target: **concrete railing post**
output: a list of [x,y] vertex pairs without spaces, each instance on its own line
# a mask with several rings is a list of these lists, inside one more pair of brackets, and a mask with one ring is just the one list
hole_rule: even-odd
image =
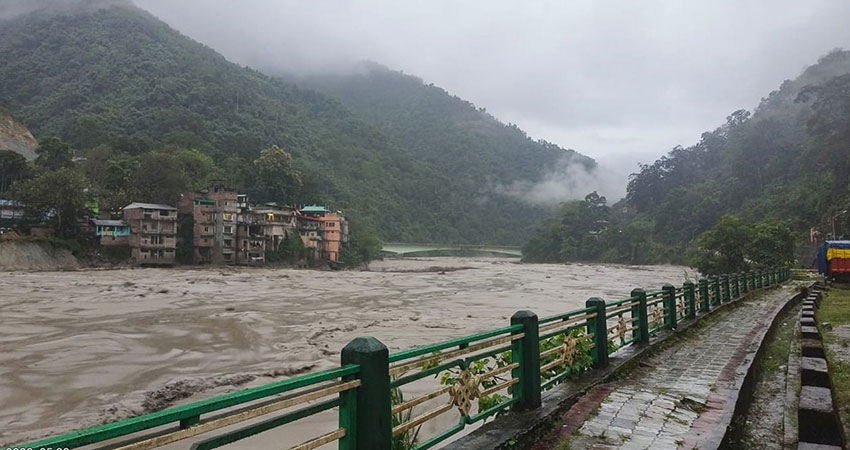
[[730,301],[730,283],[729,276],[725,274],[721,276],[722,300],[723,303]]
[[721,304],[721,299],[720,282],[719,277],[715,275],[711,277],[712,299],[712,305]]
[[515,313],[511,318],[511,325],[522,324],[523,330],[515,333],[524,333],[524,337],[512,342],[512,354],[513,362],[519,362],[519,367],[514,370],[519,379],[518,387],[513,390],[514,396],[520,398],[511,409],[522,410],[533,409],[541,406],[541,379],[538,316],[531,311],[523,310]]
[[676,294],[676,288],[670,284],[666,284],[662,286],[663,298],[662,296],[666,315],[665,320],[665,325],[670,329],[675,329],[677,326],[677,317]]
[[587,320],[587,333],[593,335],[594,348],[592,350],[592,354],[595,368],[602,368],[608,366],[608,350],[606,310],[605,302],[600,298],[594,297],[586,300],[586,307],[595,309],[595,316]]
[[392,430],[391,411],[392,407],[389,368],[388,348],[378,340],[372,337],[358,337],[353,340],[341,350],[341,362],[342,366],[354,364],[360,366],[358,377],[362,384],[356,389],[356,411],[354,415],[354,444],[348,448],[361,449],[390,450],[392,446]]
[[708,280],[704,278],[700,278],[698,282],[700,299],[700,312],[708,312],[710,309],[710,304],[709,285]]
[[741,296],[741,276],[737,272],[732,275],[732,298],[737,298]]
[[741,295],[745,295],[749,292],[748,273],[744,272],[740,272],[741,285],[740,283],[741,291]]
[[695,319],[696,315],[696,298],[695,287],[694,283],[690,281],[686,281],[683,285],[683,289],[685,294],[686,306],[686,319]]
[[649,344],[649,334],[648,315],[647,298],[645,290],[640,288],[632,289],[630,296],[638,299],[637,315],[635,316],[635,310],[633,307],[632,312],[633,316],[638,318],[638,342],[645,344]]

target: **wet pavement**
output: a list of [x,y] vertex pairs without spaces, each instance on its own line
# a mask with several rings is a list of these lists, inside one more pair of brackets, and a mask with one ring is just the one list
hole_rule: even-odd
[[570,440],[573,449],[684,449],[702,448],[707,441],[728,426],[737,396],[735,392],[736,383],[742,377],[741,366],[752,355],[749,351],[752,345],[791,292],[789,287],[780,287],[757,295],[707,319],[703,327],[688,331],[681,339],[647,359],[624,380],[600,386],[591,390],[564,418],[565,427],[561,434]]

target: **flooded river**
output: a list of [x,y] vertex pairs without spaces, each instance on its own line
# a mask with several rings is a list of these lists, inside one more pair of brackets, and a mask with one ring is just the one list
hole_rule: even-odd
[[541,317],[581,307],[588,297],[625,298],[634,286],[655,290],[665,282],[680,284],[686,276],[686,268],[675,266],[561,265],[525,265],[508,258],[422,258],[375,262],[369,271],[330,272],[305,270],[232,268],[101,270],[29,273],[2,273],[0,289],[0,444],[10,444],[110,421],[338,365],[340,348],[356,336],[370,335],[381,340],[393,351],[435,342],[509,324],[509,318],[516,310],[531,309]]

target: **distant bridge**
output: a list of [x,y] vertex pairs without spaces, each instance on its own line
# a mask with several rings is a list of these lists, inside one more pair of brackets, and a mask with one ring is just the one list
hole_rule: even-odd
[[400,256],[404,257],[429,256],[477,256],[484,255],[493,256],[522,257],[521,247],[505,246],[475,245],[447,244],[422,244],[400,243],[385,243],[382,249],[382,253],[386,256]]

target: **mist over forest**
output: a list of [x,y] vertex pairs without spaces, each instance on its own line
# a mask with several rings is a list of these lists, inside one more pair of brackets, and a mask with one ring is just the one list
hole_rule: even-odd
[[[482,53],[454,71],[464,76],[441,75],[439,62],[421,68],[451,85],[444,87],[403,67],[421,67],[412,58],[392,68],[400,53],[378,33],[367,33],[339,47],[329,42],[347,36],[347,29],[328,31],[338,16],[315,5],[287,16],[287,22],[322,9],[328,22],[316,28],[317,41],[309,41],[302,26],[270,28],[247,4],[226,21],[220,14],[227,5],[214,1],[190,15],[192,1],[171,7],[156,0],[83,0],[68,2],[7,2],[0,9],[0,57],[9,62],[0,67],[0,106],[41,140],[58,138],[80,162],[72,168],[76,183],[96,193],[105,212],[132,201],[164,202],[218,178],[261,202],[326,203],[345,211],[384,241],[524,245],[528,261],[596,260],[641,263],[688,260],[700,236],[728,214],[750,223],[768,219],[782,221],[798,236],[823,222],[845,200],[847,183],[839,165],[827,157],[835,131],[843,125],[834,121],[841,76],[848,74],[847,52],[818,47],[819,34],[796,44],[814,57],[803,70],[766,67],[767,61],[752,61],[748,68],[762,80],[787,78],[772,89],[720,78],[721,69],[706,73],[707,97],[671,78],[684,73],[652,74],[638,61],[619,60],[618,65],[630,66],[647,92],[662,88],[665,95],[650,101],[639,89],[615,99],[600,91],[586,98],[575,72],[605,69],[599,55],[620,56],[620,49],[605,48],[571,69],[525,67],[504,67],[504,72],[483,77],[479,70],[495,61]],[[293,172],[279,182],[260,175],[259,152],[275,145],[291,157]],[[661,128],[641,122],[674,116],[683,122],[658,145]],[[735,105],[720,116],[717,97],[753,98],[764,97],[757,105]],[[456,50],[438,38],[420,50],[424,56],[440,48],[449,57]],[[765,37],[754,30],[750,41],[739,44],[744,55]],[[527,76],[526,82],[492,85],[499,76],[515,80],[519,73]],[[648,39],[641,31],[624,27],[619,31],[640,41]],[[769,54],[783,68],[801,59]],[[399,39],[422,42],[413,29],[399,32]],[[681,132],[722,122],[712,117],[729,117],[712,131]],[[563,82],[535,83],[559,71],[564,72]],[[738,27],[754,11],[744,10],[729,26]],[[40,169],[17,173],[17,179],[38,176]],[[720,39],[703,45],[713,50],[728,44]],[[704,71],[709,59],[686,69]],[[535,136],[511,117],[543,133]],[[524,115],[534,97],[538,110]],[[454,23],[445,24],[447,34],[457,33]],[[717,57],[721,64],[732,64],[736,58]],[[427,17],[435,11],[425,6],[418,11]],[[385,19],[401,12],[389,7]],[[607,26],[622,25],[617,15]],[[549,42],[535,42],[542,52]],[[368,61],[383,54],[388,61]],[[601,136],[594,146],[587,136]]]

